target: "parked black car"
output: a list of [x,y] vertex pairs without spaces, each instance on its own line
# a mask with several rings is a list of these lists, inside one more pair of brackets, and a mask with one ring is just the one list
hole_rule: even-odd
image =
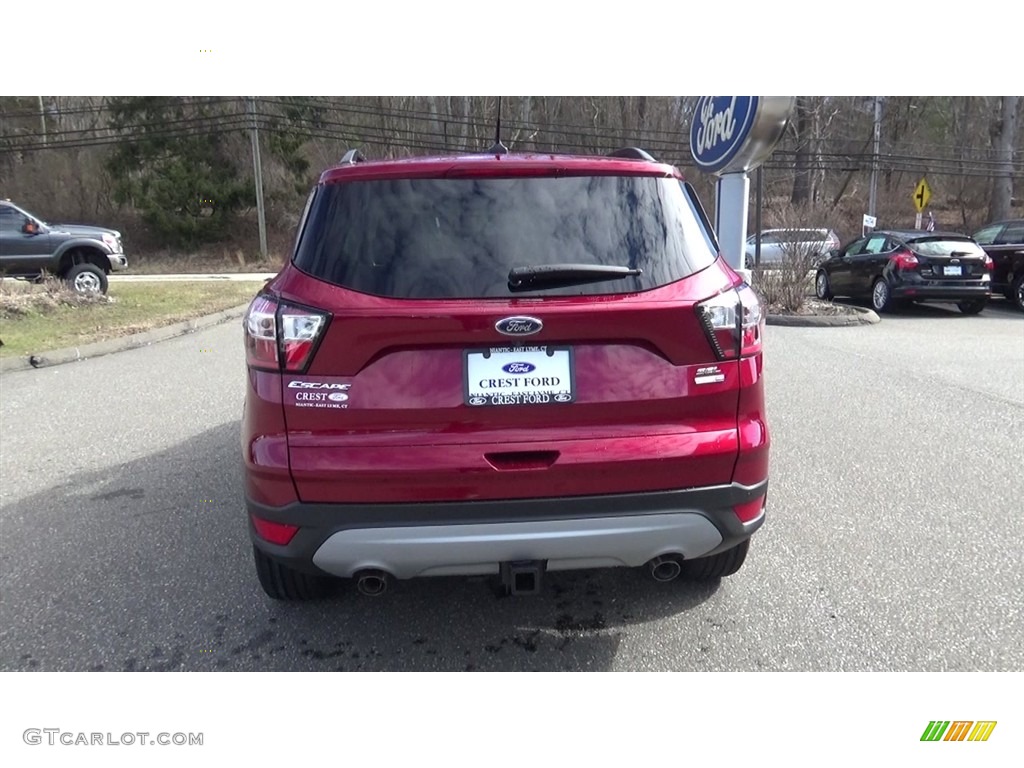
[[993,293],[1001,293],[1024,312],[1024,218],[991,223],[975,233],[973,238],[983,248],[993,261],[992,284],[991,289]]
[[116,230],[79,224],[49,224],[7,200],[0,200],[0,275],[30,280],[38,280],[48,273],[65,280],[72,289],[80,293],[107,293],[107,276],[111,271],[126,269],[128,263],[122,246],[121,233]]
[[906,231],[887,230],[873,232],[850,243],[846,247],[834,252],[817,270],[815,283],[817,297],[830,300],[833,296],[870,297],[873,308],[880,312],[892,311],[902,301],[932,301],[955,302],[964,314],[978,314],[984,309],[990,296],[992,260],[974,240],[963,234],[914,230]]

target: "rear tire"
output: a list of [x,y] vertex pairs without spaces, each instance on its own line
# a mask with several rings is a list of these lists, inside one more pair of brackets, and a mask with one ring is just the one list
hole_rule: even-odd
[[816,296],[821,300],[832,300],[834,296],[831,289],[827,273],[823,271],[819,271],[816,276],[815,283]]
[[310,600],[328,596],[334,592],[336,584],[333,579],[311,575],[291,568],[268,556],[254,546],[253,550],[257,574],[261,586],[266,594],[275,600],[292,601]]
[[957,305],[961,312],[967,315],[975,315],[981,313],[987,305],[987,299],[974,299],[976,300],[960,301]]
[[1023,272],[1015,278],[1012,284],[1008,297],[1020,311],[1024,311],[1024,272]]
[[738,545],[730,549],[711,556],[683,561],[682,576],[688,580],[695,581],[707,581],[721,578],[735,574],[742,566],[746,558],[750,544],[749,538]]

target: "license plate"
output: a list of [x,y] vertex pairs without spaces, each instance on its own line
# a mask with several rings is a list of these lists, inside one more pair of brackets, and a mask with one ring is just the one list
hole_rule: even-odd
[[962,273],[961,266],[945,266],[943,269],[944,276],[960,276]]
[[464,403],[471,406],[564,404],[575,401],[575,393],[572,349],[567,347],[527,346],[521,347],[495,347],[484,350],[469,350],[464,353]]

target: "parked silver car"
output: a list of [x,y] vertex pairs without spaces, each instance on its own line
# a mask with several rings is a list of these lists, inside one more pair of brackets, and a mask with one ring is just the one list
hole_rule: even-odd
[[[830,251],[839,248],[841,244],[838,236],[831,228],[781,228],[762,230],[761,237],[760,265],[778,264],[782,262],[786,253],[803,256],[804,254],[813,256],[815,266],[828,257]],[[756,234],[752,234],[746,241],[745,251],[747,268],[753,268],[755,262]]]

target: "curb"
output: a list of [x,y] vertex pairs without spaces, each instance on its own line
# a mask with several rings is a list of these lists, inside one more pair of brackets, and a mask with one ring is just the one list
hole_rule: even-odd
[[771,325],[795,327],[840,327],[875,324],[880,322],[881,318],[871,309],[846,305],[857,313],[853,315],[767,315],[766,324]]
[[226,310],[132,335],[71,348],[56,350],[14,358],[0,359],[0,373],[53,366],[92,358],[141,347],[180,336],[243,316],[248,304],[247,303]]

